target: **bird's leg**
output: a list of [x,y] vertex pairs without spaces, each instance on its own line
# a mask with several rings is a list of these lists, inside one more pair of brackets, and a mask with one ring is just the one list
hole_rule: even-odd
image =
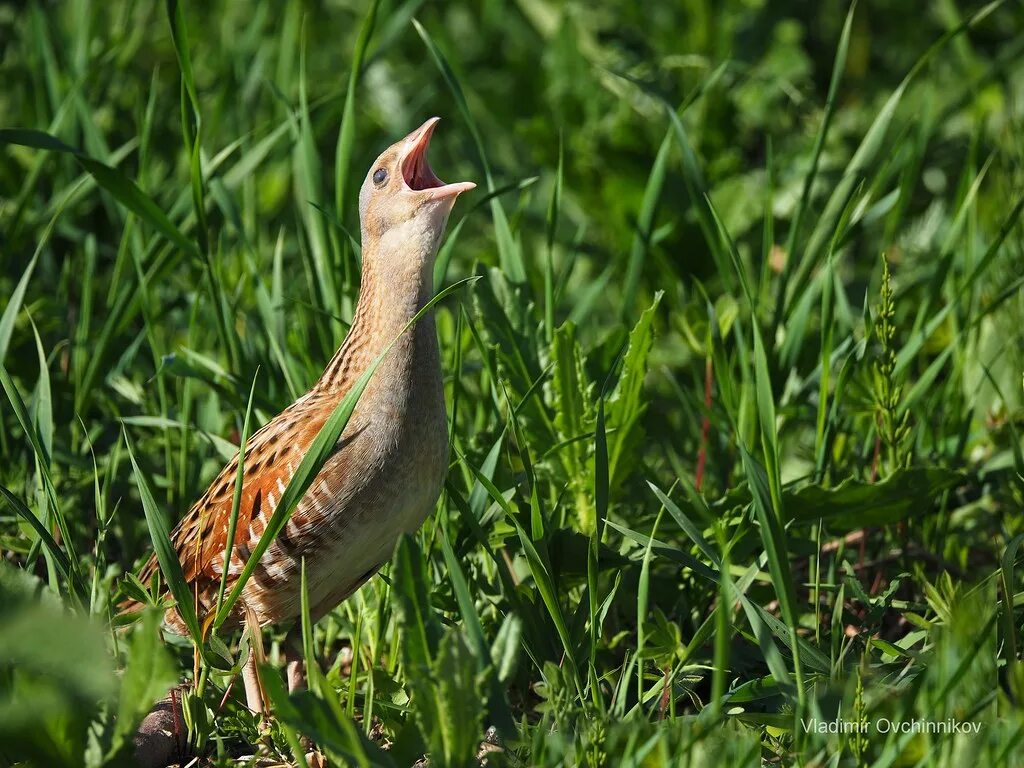
[[289,693],[306,688],[306,676],[304,666],[304,656],[302,642],[301,626],[296,626],[287,633],[282,646],[282,652],[286,665],[286,675]]
[[[285,667],[288,689],[290,694],[307,688],[307,681],[301,623],[292,627],[287,633],[281,645],[281,654],[285,662]],[[305,736],[301,736],[299,741],[306,752],[306,762],[313,768],[326,768],[327,764],[325,759],[312,740]]]
[[253,712],[261,715],[265,713],[265,708],[254,649],[250,648],[242,673],[246,696],[247,706]]
[[246,630],[249,636],[249,652],[243,670],[243,677],[246,693],[247,705],[250,710],[261,715],[266,713],[265,702],[259,675],[258,667],[265,661],[265,657],[262,639],[262,633],[255,613],[246,606],[245,615]]

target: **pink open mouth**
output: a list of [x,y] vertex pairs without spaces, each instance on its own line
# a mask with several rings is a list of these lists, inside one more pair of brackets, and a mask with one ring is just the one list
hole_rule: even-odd
[[473,182],[462,182],[446,184],[438,178],[431,168],[426,158],[427,151],[433,131],[440,118],[432,117],[408,137],[406,141],[411,144],[400,164],[405,186],[412,191],[422,191],[431,190],[429,196],[433,199],[452,197],[476,187]]

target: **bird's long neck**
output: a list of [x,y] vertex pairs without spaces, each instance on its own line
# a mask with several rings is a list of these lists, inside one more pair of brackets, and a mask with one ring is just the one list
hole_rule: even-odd
[[374,376],[375,380],[409,373],[408,368],[439,368],[439,360],[432,312],[421,318],[408,333],[401,333],[408,323],[431,298],[433,254],[409,254],[381,253],[371,247],[364,248],[360,292],[352,324],[344,341],[327,366],[316,386],[317,390],[343,394],[355,380],[393,340],[398,339]]

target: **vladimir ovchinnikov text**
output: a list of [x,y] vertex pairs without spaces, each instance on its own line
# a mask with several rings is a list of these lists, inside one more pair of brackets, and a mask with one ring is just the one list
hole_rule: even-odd
[[805,733],[831,734],[904,733],[950,734],[976,734],[980,732],[982,724],[978,722],[959,721],[953,718],[938,720],[915,719],[904,721],[895,721],[884,717],[873,720],[849,720],[838,718],[831,720],[821,720],[814,718],[807,720],[801,718],[801,725]]

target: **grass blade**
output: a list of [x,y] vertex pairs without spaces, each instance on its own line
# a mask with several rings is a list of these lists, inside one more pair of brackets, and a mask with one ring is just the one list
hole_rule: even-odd
[[[222,562],[226,564],[230,563],[235,540],[238,519],[243,489],[245,456],[249,438],[253,405],[256,383],[259,371],[254,376],[244,417],[238,451],[237,470],[223,558]],[[226,589],[229,568],[225,566],[222,570],[221,579],[217,597],[215,615],[219,615],[223,602]],[[305,573],[303,560],[303,578]]]
[[805,176],[800,197],[792,218],[785,249],[785,261],[778,285],[777,304],[773,322],[776,327],[782,320],[783,305],[793,263],[795,262],[795,249],[804,216],[809,206],[812,187],[818,171],[821,156],[836,107],[839,86],[845,71],[852,26],[858,0],[852,0],[839,39],[821,122],[812,151],[810,168]]
[[128,209],[159,232],[186,254],[199,256],[195,246],[168,218],[155,202],[132,181],[117,170],[77,150],[45,132],[27,129],[0,129],[0,145],[11,144],[71,154],[96,181],[104,189]]
[[[213,627],[218,628],[224,623],[266,550],[283,529],[295,508],[316,477],[322,467],[335,451],[339,439],[372,375],[389,352],[395,340],[392,340],[374,360],[341,400],[314,439],[284,491],[262,535],[254,548],[235,584],[216,616]],[[470,277],[456,283],[440,292],[420,309],[396,338],[399,338],[436,304],[465,285],[475,282],[478,278]]]
[[627,263],[623,294],[622,315],[623,319],[631,317],[653,230],[655,217],[664,184],[670,152],[673,142],[674,126],[671,126],[662,141],[651,169],[644,191],[640,210],[638,214],[631,247]]
[[177,611],[188,630],[195,647],[199,653],[203,654],[203,636],[200,628],[192,595],[184,574],[163,512],[159,509],[147,479],[139,467],[126,429],[124,435],[127,450],[133,469],[151,539],[164,580],[176,602]]
[[375,26],[379,0],[372,0],[360,28],[351,61],[348,83],[336,147],[335,172],[335,213],[339,221],[345,221],[346,202],[355,136],[355,104],[356,94],[363,70],[367,51]]

